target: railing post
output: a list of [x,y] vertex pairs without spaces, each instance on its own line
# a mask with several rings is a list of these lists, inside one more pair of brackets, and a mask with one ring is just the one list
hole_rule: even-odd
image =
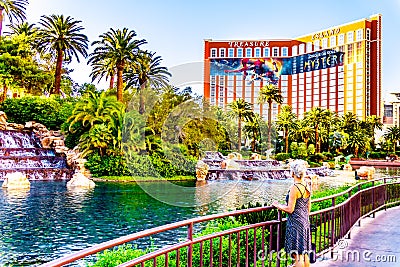
[[372,214],[372,218],[375,218],[375,183],[376,182],[372,181],[372,208],[373,212]]
[[[331,227],[331,247],[333,247],[335,243],[335,197],[332,197],[332,210]],[[331,255],[332,259],[334,257],[333,250],[331,251]]]
[[387,185],[386,178],[382,179],[384,180],[384,189],[385,187],[384,196],[384,208],[386,212],[387,208]]
[[278,210],[278,218],[279,222],[277,226],[277,247],[276,245],[277,253],[277,258],[276,267],[280,267],[280,247],[281,233],[282,215],[282,211],[280,210]]
[[[192,263],[193,249],[193,245],[191,242],[190,245],[188,247],[188,267],[192,267]],[[193,222],[191,222],[188,226],[188,232],[187,237],[189,241],[193,241]]]

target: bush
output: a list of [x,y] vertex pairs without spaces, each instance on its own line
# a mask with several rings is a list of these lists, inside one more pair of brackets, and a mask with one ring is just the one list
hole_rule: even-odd
[[71,102],[54,97],[48,98],[27,96],[27,97],[7,99],[0,104],[0,110],[2,110],[7,114],[8,122],[13,123],[24,124],[29,121],[34,121],[45,125],[48,129],[55,130],[59,130],[63,124],[72,113],[73,105]]
[[317,154],[311,155],[309,156],[309,160],[313,162],[321,162],[327,159],[326,158],[322,153],[315,153]]
[[372,152],[369,154],[369,158],[372,159],[378,159],[382,158],[381,156],[381,152]]
[[332,153],[328,152],[322,152],[322,154],[327,158],[324,160],[332,160],[334,157]]
[[84,166],[89,169],[93,177],[110,176],[125,176],[130,175],[130,171],[127,165],[125,157],[121,156],[107,155],[101,156],[95,153],[88,156],[87,161]]
[[289,159],[291,155],[290,153],[279,153],[275,155],[275,159],[279,161],[283,161]]

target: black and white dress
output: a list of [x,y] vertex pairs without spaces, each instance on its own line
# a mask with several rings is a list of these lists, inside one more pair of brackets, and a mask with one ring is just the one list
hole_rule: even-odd
[[[288,214],[286,226],[285,247],[285,251],[290,254],[296,253],[297,254],[303,254],[311,251],[311,235],[309,217],[308,208],[308,204],[310,200],[310,197],[304,198],[304,194],[307,189],[303,184],[299,183],[294,184],[299,190],[301,193],[301,197],[296,200],[294,211],[290,214]],[[301,191],[298,185],[299,185],[305,188]],[[289,196],[287,194],[286,200],[288,203]]]

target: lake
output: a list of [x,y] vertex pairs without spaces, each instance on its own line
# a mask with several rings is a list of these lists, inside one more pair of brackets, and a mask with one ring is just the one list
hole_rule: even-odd
[[[149,228],[190,218],[234,210],[250,202],[271,203],[275,200],[283,200],[293,180],[269,180],[267,181],[210,181],[206,183],[187,182],[171,183],[167,182],[129,183],[117,183],[97,182],[95,189],[80,189],[70,190],[66,188],[66,181],[32,181],[30,190],[0,190],[0,266],[34,266],[93,245]],[[169,236],[165,234],[152,241],[159,244],[168,243]],[[138,246],[146,246],[149,241],[145,241]]]

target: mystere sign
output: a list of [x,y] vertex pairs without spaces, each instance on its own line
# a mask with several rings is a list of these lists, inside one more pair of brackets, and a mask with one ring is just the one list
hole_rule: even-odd
[[294,57],[292,59],[292,74],[307,72],[317,70],[329,68],[338,66],[343,65],[344,61],[344,53],[331,49],[327,49],[329,50],[324,50],[312,53]]

